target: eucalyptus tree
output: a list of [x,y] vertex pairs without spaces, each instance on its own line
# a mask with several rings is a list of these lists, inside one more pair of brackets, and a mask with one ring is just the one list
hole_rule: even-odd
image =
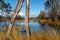
[[[8,27],[7,34],[8,36],[12,31],[12,27],[13,29],[14,22],[18,14],[22,7],[23,3],[24,0],[17,0],[17,2],[14,10],[13,17],[11,19],[10,23]],[[20,1],[20,5],[19,3]],[[18,4],[19,4],[19,5],[18,6]]]
[[[24,0],[17,0],[17,2],[14,10],[13,17],[12,17],[8,28],[7,35],[9,35],[12,31],[12,27],[13,29],[14,22],[18,14],[22,7],[23,3]],[[29,29],[29,12],[30,0],[26,0],[26,9],[25,22],[25,27],[27,40],[30,40],[30,35],[29,32],[30,34]],[[20,6],[18,5],[19,3],[20,1]]]
[[[11,10],[11,6],[10,3],[7,3],[7,4],[3,1],[5,0],[0,0],[0,8],[2,16],[2,18],[4,14],[5,14],[10,14]],[[7,15],[5,15],[5,16],[6,16]]]
[[7,7],[7,4],[2,0],[0,0],[0,8],[2,16],[3,16],[4,9],[8,8]]
[[54,21],[56,16],[56,15],[59,8],[59,2],[58,1],[60,0],[47,0],[45,3],[45,8],[47,9],[48,13],[50,12],[51,17]]
[[30,4],[30,0],[26,0],[26,8],[25,19],[25,26],[26,32],[27,40],[30,40],[30,33],[29,22],[29,12]]
[[0,10],[2,10],[6,8],[7,6],[7,4],[2,0],[0,0]]
[[12,8],[9,2],[7,5],[7,8],[5,10],[6,13],[6,17],[8,17],[12,10],[11,8]]
[[46,19],[47,17],[47,15],[45,11],[41,11],[37,18],[40,19]]

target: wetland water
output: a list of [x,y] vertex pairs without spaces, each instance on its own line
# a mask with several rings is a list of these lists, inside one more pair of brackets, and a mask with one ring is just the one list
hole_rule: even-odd
[[[39,21],[33,22],[34,21],[29,21],[29,25],[31,33],[33,31],[39,32],[44,31],[48,32],[51,28],[58,32],[60,32],[60,29],[58,27],[54,27],[47,24],[44,25],[38,22]],[[26,23],[22,22],[15,21],[14,24],[14,26],[20,26],[22,29],[23,30],[25,26],[25,24]],[[8,26],[9,24],[9,22],[0,22],[0,30],[4,27]]]

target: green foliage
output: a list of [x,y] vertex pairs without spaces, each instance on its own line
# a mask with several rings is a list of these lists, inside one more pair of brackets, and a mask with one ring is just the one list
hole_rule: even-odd
[[0,0],[0,8],[2,16],[2,18],[5,13],[6,15],[4,16],[8,16],[8,13],[9,15],[11,11],[12,11],[10,3],[5,3],[4,0]]
[[40,19],[47,19],[47,15],[45,11],[41,11],[41,13],[39,14],[37,18]]
[[5,11],[3,12],[8,12],[6,11],[11,12],[11,5],[9,3],[7,4],[3,1],[5,0],[1,0],[0,3],[0,10]]
[[53,20],[54,22],[57,16],[58,19],[57,14],[59,14],[60,12],[58,11],[60,7],[59,2],[60,4],[60,1],[59,0],[47,0],[45,3],[45,8],[49,15],[49,18]]

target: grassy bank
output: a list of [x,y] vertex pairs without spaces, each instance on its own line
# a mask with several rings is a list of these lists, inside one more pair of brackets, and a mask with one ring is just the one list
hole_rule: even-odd
[[[30,37],[31,39],[32,40],[60,40],[60,34],[54,30],[52,29],[48,32],[43,31],[39,33],[33,32],[35,31],[32,32]],[[22,35],[21,32],[22,31],[20,27],[14,27],[11,34],[8,36],[6,35],[7,29],[8,28],[3,28],[0,33],[0,40],[27,40],[26,37],[26,35]]]
[[48,24],[53,26],[57,26],[60,27],[60,21],[56,20],[55,21],[49,20],[40,20],[40,23],[44,24]]

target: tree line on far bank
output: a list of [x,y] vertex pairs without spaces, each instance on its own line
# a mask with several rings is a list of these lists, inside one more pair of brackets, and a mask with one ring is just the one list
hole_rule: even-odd
[[58,0],[47,0],[45,3],[45,10],[47,11],[41,11],[37,18],[40,19],[50,19],[54,21],[56,20],[54,19],[60,20],[60,1]]
[[[48,0],[44,4],[45,5],[45,9],[46,11],[41,11],[40,14],[38,15],[38,17],[35,17],[39,19],[50,19],[54,21],[55,19],[60,20],[60,1],[59,0]],[[0,15],[0,19],[6,19],[6,20],[9,19],[10,20],[13,14],[10,13],[13,11],[11,6],[10,3],[7,3],[7,4],[4,2],[4,0],[0,0],[0,11],[2,11],[2,12],[0,12],[2,15]],[[22,20],[22,19],[25,19],[23,17],[20,16],[19,15],[16,17],[17,20]],[[6,14],[6,17],[5,18],[3,14]],[[10,14],[11,14],[11,15]],[[10,15],[10,16],[9,15]],[[1,21],[1,20],[0,21]]]

